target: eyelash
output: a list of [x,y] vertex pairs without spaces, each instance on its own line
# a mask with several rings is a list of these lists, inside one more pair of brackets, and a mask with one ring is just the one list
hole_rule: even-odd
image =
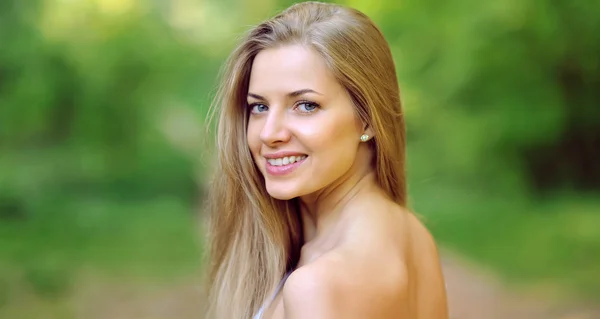
[[[253,111],[254,107],[261,105],[265,105],[261,103],[251,103],[253,104],[249,104],[248,106],[250,110],[250,113],[254,114],[258,114],[254,112]],[[259,111],[258,113],[260,113]]]
[[[321,106],[317,103],[313,102],[303,100],[305,101],[300,101],[295,104],[294,109],[296,109],[301,105],[305,105],[314,106],[314,109],[309,111],[299,111],[302,113],[307,114],[312,113]],[[254,107],[262,105],[267,107],[268,109],[268,106],[262,103],[261,103],[255,102],[257,103],[252,103],[247,106],[250,108],[250,112],[254,114],[263,113],[261,112],[256,112],[258,113],[253,112]]]
[[310,111],[300,111],[303,113],[311,113],[317,110],[320,106],[319,104],[314,102],[308,101],[301,101],[295,105],[297,109],[300,105],[305,105],[314,106],[314,109]]

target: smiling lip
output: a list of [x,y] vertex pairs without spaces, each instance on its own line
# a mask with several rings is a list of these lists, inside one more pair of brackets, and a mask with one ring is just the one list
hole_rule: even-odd
[[286,157],[293,156],[302,156],[305,154],[293,152],[278,152],[276,153],[263,155],[264,159],[265,157],[266,170],[269,175],[278,176],[282,176],[288,174],[292,172],[306,160],[306,158],[296,162],[285,165],[277,166],[271,165],[268,161],[268,159],[273,159]]

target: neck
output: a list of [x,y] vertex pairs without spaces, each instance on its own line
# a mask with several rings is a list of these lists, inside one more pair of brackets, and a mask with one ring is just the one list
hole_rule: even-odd
[[315,193],[300,198],[300,208],[304,232],[305,243],[308,243],[325,234],[328,234],[339,222],[344,216],[345,208],[361,195],[368,192],[376,185],[375,174],[372,169],[368,167],[349,176],[345,176],[326,188]]

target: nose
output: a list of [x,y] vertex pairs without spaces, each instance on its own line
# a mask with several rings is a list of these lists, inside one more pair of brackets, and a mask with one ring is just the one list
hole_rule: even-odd
[[264,125],[261,131],[260,136],[261,141],[266,145],[270,146],[274,146],[285,143],[289,141],[291,137],[291,133],[287,127],[286,118],[285,112],[270,111],[264,123]]

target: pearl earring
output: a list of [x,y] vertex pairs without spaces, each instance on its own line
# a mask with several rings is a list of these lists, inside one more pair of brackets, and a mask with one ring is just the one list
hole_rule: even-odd
[[367,134],[362,134],[364,135],[361,135],[360,139],[363,143],[364,142],[368,141],[369,137]]

